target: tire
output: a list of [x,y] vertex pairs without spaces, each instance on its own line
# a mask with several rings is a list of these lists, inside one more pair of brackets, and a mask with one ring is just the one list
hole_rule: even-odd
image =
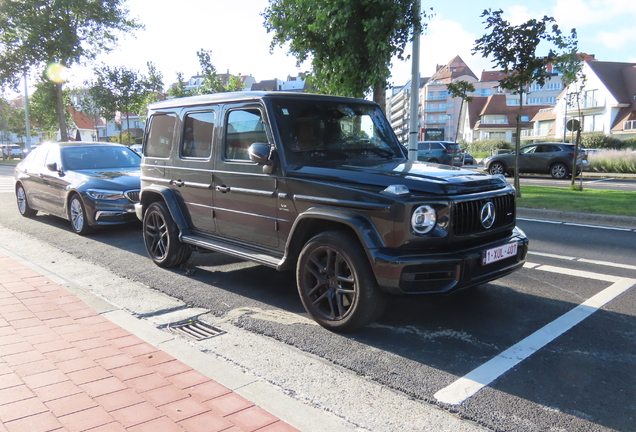
[[32,209],[29,205],[27,198],[26,192],[22,184],[18,184],[16,190],[16,197],[18,209],[21,215],[25,217],[32,217],[37,214],[37,210]]
[[567,179],[569,175],[569,171],[566,165],[563,163],[558,162],[558,163],[553,164],[550,169],[550,173],[553,179]]
[[189,245],[180,242],[178,235],[178,230],[177,226],[164,203],[158,200],[150,205],[144,215],[143,222],[143,233],[144,243],[148,254],[155,264],[163,268],[177,267],[188,261],[191,255],[191,249]]
[[88,223],[88,219],[85,207],[79,195],[73,194],[70,199],[68,209],[68,216],[71,226],[74,232],[80,235],[85,235],[91,232],[92,230]]
[[505,175],[506,172],[504,164],[500,162],[492,162],[489,167],[488,172],[493,175],[497,175],[502,174],[500,175]]
[[297,267],[297,281],[300,298],[306,310],[317,323],[329,330],[340,332],[354,331],[376,320],[383,313],[387,300],[386,295],[380,291],[364,251],[357,238],[345,231],[328,231],[316,235],[305,244],[299,256]]

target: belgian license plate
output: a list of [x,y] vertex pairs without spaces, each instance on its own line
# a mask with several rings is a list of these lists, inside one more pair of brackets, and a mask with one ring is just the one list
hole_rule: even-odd
[[482,256],[482,265],[485,265],[499,261],[515,255],[517,254],[518,247],[518,243],[515,242],[483,251]]

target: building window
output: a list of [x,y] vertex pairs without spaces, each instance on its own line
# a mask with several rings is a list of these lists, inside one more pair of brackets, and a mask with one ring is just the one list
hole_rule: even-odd
[[556,103],[556,97],[552,96],[554,97],[546,97],[546,104],[553,105],[557,104]]
[[525,115],[523,115],[521,116],[521,120],[522,122],[526,122],[530,121],[530,120],[529,116]]
[[538,91],[543,90],[543,86],[539,84],[532,84],[530,87],[530,91]]
[[494,115],[485,115],[481,116],[481,123],[484,124],[507,124],[508,122],[507,116],[503,114],[496,114]]
[[548,90],[560,90],[562,87],[562,83],[558,82],[553,82],[555,83],[550,83],[546,84],[547,91]]
[[543,103],[543,98],[539,97],[534,97],[536,98],[528,98],[528,104],[531,105],[539,105]]
[[519,100],[517,99],[506,99],[506,105],[509,106],[515,106],[519,105]]

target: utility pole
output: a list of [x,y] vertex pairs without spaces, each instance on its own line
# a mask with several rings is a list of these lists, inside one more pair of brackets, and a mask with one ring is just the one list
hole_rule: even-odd
[[[420,80],[419,76],[420,48],[420,39],[421,27],[416,24],[413,30],[413,44],[412,65],[411,88],[411,97],[409,135],[409,159],[417,160],[417,147],[419,131],[418,111],[419,85]],[[419,17],[420,11],[420,1],[416,0],[414,6],[415,9]]]
[[24,101],[25,105],[25,117],[26,131],[26,135],[25,150],[29,150],[31,146],[30,139],[31,139],[30,134],[29,108],[28,92],[27,76],[26,71],[24,75],[25,97]]

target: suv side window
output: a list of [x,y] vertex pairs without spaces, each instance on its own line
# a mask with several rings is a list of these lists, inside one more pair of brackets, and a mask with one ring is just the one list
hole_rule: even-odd
[[191,158],[201,158],[205,159],[210,157],[211,153],[213,135],[216,115],[214,111],[209,112],[202,112],[187,114],[184,120],[184,134],[182,144],[181,153],[182,157]]
[[418,150],[422,151],[429,150],[430,150],[430,144],[428,143],[418,143]]
[[251,144],[255,142],[268,142],[260,110],[255,108],[249,109],[239,109],[233,110],[228,113],[225,131],[225,159],[249,160],[248,149]]
[[433,150],[437,150],[444,149],[444,146],[440,143],[434,142],[436,143],[431,143],[431,149]]
[[151,157],[166,158],[170,156],[171,149],[173,144],[175,127],[176,127],[177,117],[173,114],[156,114],[151,117],[148,131],[147,144],[145,149],[146,155]]

